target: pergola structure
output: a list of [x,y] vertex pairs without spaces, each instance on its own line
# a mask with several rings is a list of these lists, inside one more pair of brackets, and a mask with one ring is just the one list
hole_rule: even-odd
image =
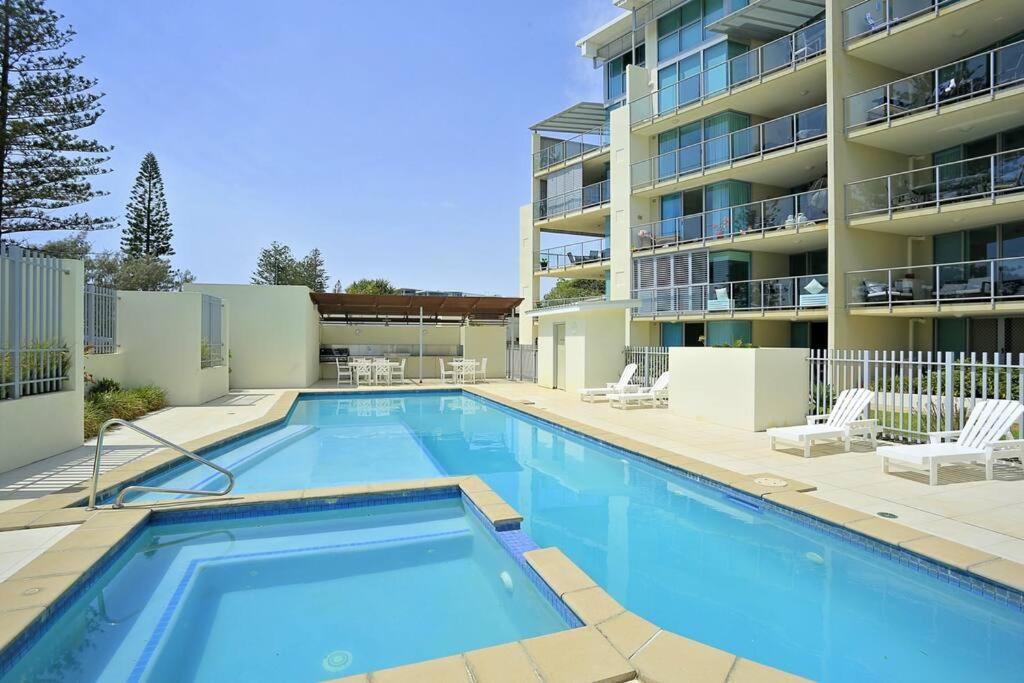
[[368,295],[357,294],[311,293],[310,295],[322,322],[329,323],[447,324],[464,324],[468,322],[505,322],[522,302],[522,298],[490,296]]

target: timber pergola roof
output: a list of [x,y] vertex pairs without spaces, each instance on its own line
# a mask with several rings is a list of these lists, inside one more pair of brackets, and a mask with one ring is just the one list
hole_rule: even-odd
[[371,295],[324,293],[311,293],[310,296],[323,322],[357,323],[395,323],[416,324],[420,322],[421,310],[423,323],[463,323],[473,321],[485,321],[496,322],[505,321],[522,302],[522,298],[486,296]]

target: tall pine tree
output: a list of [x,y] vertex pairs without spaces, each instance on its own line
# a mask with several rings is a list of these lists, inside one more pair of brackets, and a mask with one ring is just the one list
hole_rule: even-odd
[[153,152],[148,152],[143,159],[126,208],[126,226],[121,240],[122,250],[129,257],[161,257],[173,255],[174,251],[171,245],[172,227],[166,201],[163,181],[157,160]]
[[302,284],[308,287],[315,292],[324,292],[327,286],[328,280],[325,261],[319,249],[315,248],[297,264],[297,280],[294,284]]
[[252,284],[263,285],[279,285],[294,284],[298,266],[289,247],[274,241],[269,247],[261,250],[256,269],[251,278]]
[[95,123],[104,111],[100,105],[101,94],[92,91],[98,81],[75,73],[84,59],[67,55],[65,50],[74,36],[73,30],[58,26],[62,16],[46,8],[42,0],[0,0],[0,233],[48,230],[89,230],[115,227],[113,217],[99,217],[67,210],[107,193],[93,189],[89,181],[91,177],[107,173],[108,148],[93,140],[80,137],[79,132]]

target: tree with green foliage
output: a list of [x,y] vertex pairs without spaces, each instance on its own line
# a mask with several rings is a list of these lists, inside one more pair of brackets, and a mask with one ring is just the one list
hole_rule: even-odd
[[353,294],[386,295],[395,294],[397,291],[387,279],[380,278],[374,279],[365,278],[352,282],[346,289],[346,293]]
[[54,230],[92,230],[115,227],[115,218],[91,215],[69,210],[106,193],[93,188],[88,179],[110,172],[105,166],[110,148],[94,140],[81,137],[78,132],[93,125],[104,112],[100,104],[102,94],[93,91],[98,81],[76,73],[84,58],[69,55],[65,51],[75,34],[72,29],[59,26],[62,16],[46,8],[43,0],[0,0],[0,233]]
[[296,265],[296,284],[301,284],[306,286],[314,292],[326,292],[328,277],[325,261],[319,249],[314,248],[300,261]]
[[161,257],[173,255],[174,251],[171,245],[173,232],[166,200],[163,181],[157,160],[153,152],[147,152],[142,161],[126,209],[126,218],[127,226],[124,230],[121,241],[122,250],[127,257]]
[[195,280],[195,276],[187,269],[181,270],[173,268],[169,259],[151,256],[131,256],[109,251],[94,253],[84,231],[71,236],[53,240],[31,247],[54,257],[82,260],[84,264],[85,281],[99,286],[132,291],[178,291],[185,284]]
[[286,245],[273,241],[269,247],[262,249],[254,272],[251,278],[251,283],[261,285],[285,285],[292,284],[296,276],[297,264],[290,248]]
[[605,295],[605,282],[600,280],[572,279],[560,278],[548,293],[543,296],[544,301],[587,298]]

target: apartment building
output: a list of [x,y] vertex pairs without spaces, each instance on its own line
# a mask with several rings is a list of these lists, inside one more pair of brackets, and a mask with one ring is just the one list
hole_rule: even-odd
[[[604,281],[604,309],[620,305],[626,344],[671,346],[747,342],[765,346],[1024,352],[1024,1],[1011,0],[614,0],[624,13],[576,43],[603,83],[604,102],[581,102],[532,126],[532,203],[520,211],[520,281],[523,303],[519,339],[533,340],[542,279],[560,277]],[[548,233],[577,236],[569,247],[545,248]]]

